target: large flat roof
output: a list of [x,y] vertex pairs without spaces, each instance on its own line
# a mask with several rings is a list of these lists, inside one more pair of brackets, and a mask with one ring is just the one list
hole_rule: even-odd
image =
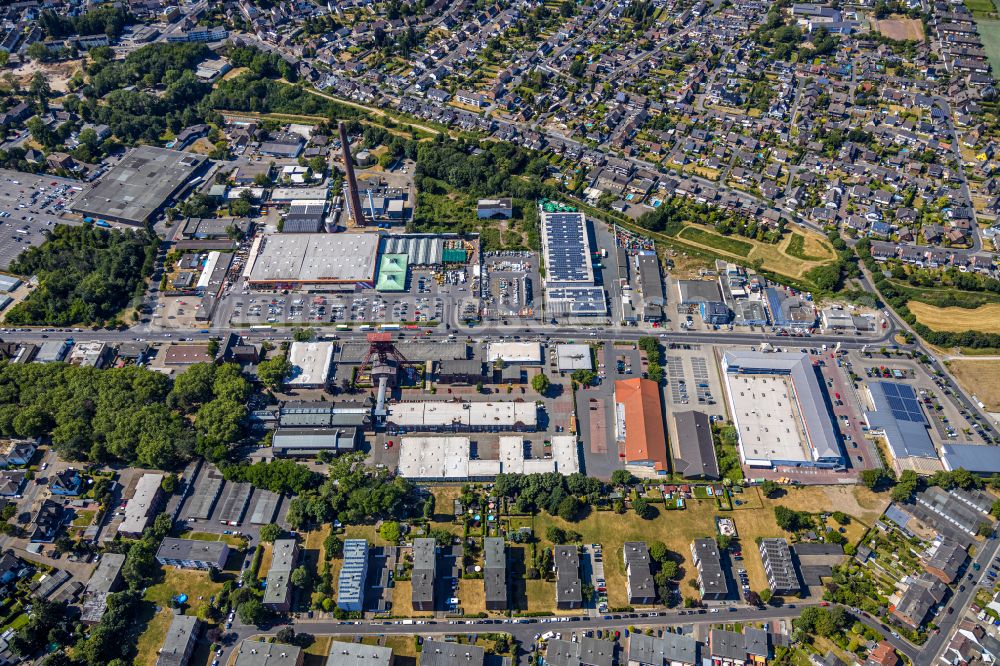
[[293,369],[285,382],[290,386],[318,386],[323,384],[327,381],[332,363],[334,348],[334,342],[293,342],[290,347],[288,359]]
[[989,474],[1000,473],[1000,446],[965,444],[943,444],[941,448],[941,459],[946,470],[951,471],[961,468],[971,472],[982,474],[991,473]]
[[500,342],[496,343],[489,343],[487,349],[487,361],[491,363],[497,360],[501,360],[510,363],[530,363],[537,364],[542,362],[543,356],[541,343],[535,342]]
[[537,426],[538,417],[536,403],[509,401],[501,402],[462,402],[422,401],[397,403],[389,406],[388,423],[395,426],[418,430],[422,428],[433,429],[452,428],[458,431],[463,429],[500,428],[511,428],[519,425],[530,428]]
[[550,284],[580,284],[593,285],[594,275],[591,259],[589,255],[589,235],[584,214],[577,212],[569,213],[542,213],[541,224],[542,246],[546,272],[546,282]]
[[378,234],[363,233],[359,234],[347,233],[335,234],[313,233],[299,234],[271,234],[264,237],[250,273],[250,282],[258,284],[324,283],[329,284],[361,282],[373,282],[375,278],[377,257],[380,238]]
[[153,147],[141,146],[134,149],[96,183],[79,195],[70,210],[85,216],[140,225],[145,223],[205,162],[206,158],[199,155]]
[[659,389],[656,383],[648,379],[634,378],[615,381],[616,421],[616,431],[619,439],[625,440],[626,463],[647,466],[658,472],[666,472],[669,468]]
[[[844,462],[838,437],[820,381],[808,355],[800,353],[778,352],[773,353],[738,350],[723,354],[722,364],[726,374],[726,386],[731,411],[736,421],[744,463],[769,466],[773,462],[805,462],[821,466],[840,466]],[[795,443],[784,440],[791,432],[793,421],[800,434]],[[757,398],[748,395],[747,390],[756,391]],[[764,409],[758,399],[763,401],[770,410]]]

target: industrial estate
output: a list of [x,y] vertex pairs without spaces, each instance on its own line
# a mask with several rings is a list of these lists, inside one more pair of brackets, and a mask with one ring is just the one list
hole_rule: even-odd
[[980,666],[1000,660],[1000,266],[1000,102],[993,73],[1000,62],[1000,7],[991,0],[817,3],[661,0],[334,2],[254,0],[28,0],[0,5],[0,665],[73,666]]

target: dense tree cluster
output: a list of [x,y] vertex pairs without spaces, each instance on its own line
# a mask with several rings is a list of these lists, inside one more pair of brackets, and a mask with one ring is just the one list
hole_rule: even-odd
[[522,513],[531,513],[543,509],[552,515],[557,515],[567,521],[575,521],[582,517],[588,501],[596,500],[603,490],[603,485],[599,480],[577,473],[565,477],[557,473],[523,475],[517,474],[501,474],[496,477],[494,489],[499,495],[513,501],[515,511]]
[[121,35],[126,26],[134,22],[134,17],[129,14],[126,8],[110,4],[89,10],[78,16],[67,16],[51,10],[42,11],[39,17],[39,25],[49,38],[57,39],[77,35],[87,36],[98,34],[104,34],[111,38],[115,38]]
[[393,477],[387,469],[365,467],[364,454],[359,452],[342,456],[330,463],[327,477],[317,488],[301,493],[290,502],[287,518],[289,524],[296,528],[327,522],[337,519],[345,523],[357,524],[373,522],[380,519],[405,517],[419,510],[412,483],[400,477]]
[[170,468],[189,458],[194,444],[193,434],[181,416],[167,406],[166,401],[171,389],[170,380],[162,374],[139,367],[101,370],[61,364],[0,364],[0,433],[9,436],[32,437],[51,434],[53,445],[65,459],[125,463],[157,468]]
[[95,324],[112,320],[135,299],[140,299],[145,285],[144,279],[151,273],[157,245],[156,237],[144,230],[130,231],[104,230],[89,225],[77,226],[57,225],[47,232],[47,240],[41,245],[27,249],[10,266],[11,271],[18,274],[36,276],[39,284],[24,301],[11,308],[4,320],[11,324],[50,325]]
[[811,528],[814,524],[812,516],[806,512],[795,511],[784,506],[779,505],[774,507],[774,512],[777,525],[787,532],[795,532]]
[[239,482],[247,482],[258,488],[263,488],[273,492],[294,495],[299,495],[318,486],[322,478],[320,474],[312,471],[305,466],[288,459],[278,459],[270,461],[262,461],[252,464],[227,465],[222,467],[223,474],[227,480]]

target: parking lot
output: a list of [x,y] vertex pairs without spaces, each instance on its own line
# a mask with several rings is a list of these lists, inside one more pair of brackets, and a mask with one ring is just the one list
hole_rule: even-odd
[[485,320],[505,320],[509,318],[536,319],[541,317],[541,308],[536,306],[535,295],[539,290],[541,282],[538,265],[538,255],[532,252],[521,252],[512,251],[487,253],[484,257],[481,285],[481,293]]
[[0,269],[6,270],[17,256],[28,246],[39,245],[45,240],[45,232],[56,224],[82,224],[80,218],[71,218],[66,209],[82,187],[77,181],[52,176],[32,174],[0,169]]

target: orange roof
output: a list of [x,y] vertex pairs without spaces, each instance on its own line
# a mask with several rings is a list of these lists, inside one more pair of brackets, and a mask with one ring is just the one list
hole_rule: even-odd
[[615,402],[623,405],[626,435],[625,440],[626,462],[630,463],[651,465],[657,471],[667,471],[669,467],[665,434],[662,415],[659,385],[648,379],[636,378],[616,381],[615,386]]
[[892,645],[885,640],[879,643],[875,649],[870,652],[869,657],[870,661],[886,666],[892,666],[898,663],[899,660]]

